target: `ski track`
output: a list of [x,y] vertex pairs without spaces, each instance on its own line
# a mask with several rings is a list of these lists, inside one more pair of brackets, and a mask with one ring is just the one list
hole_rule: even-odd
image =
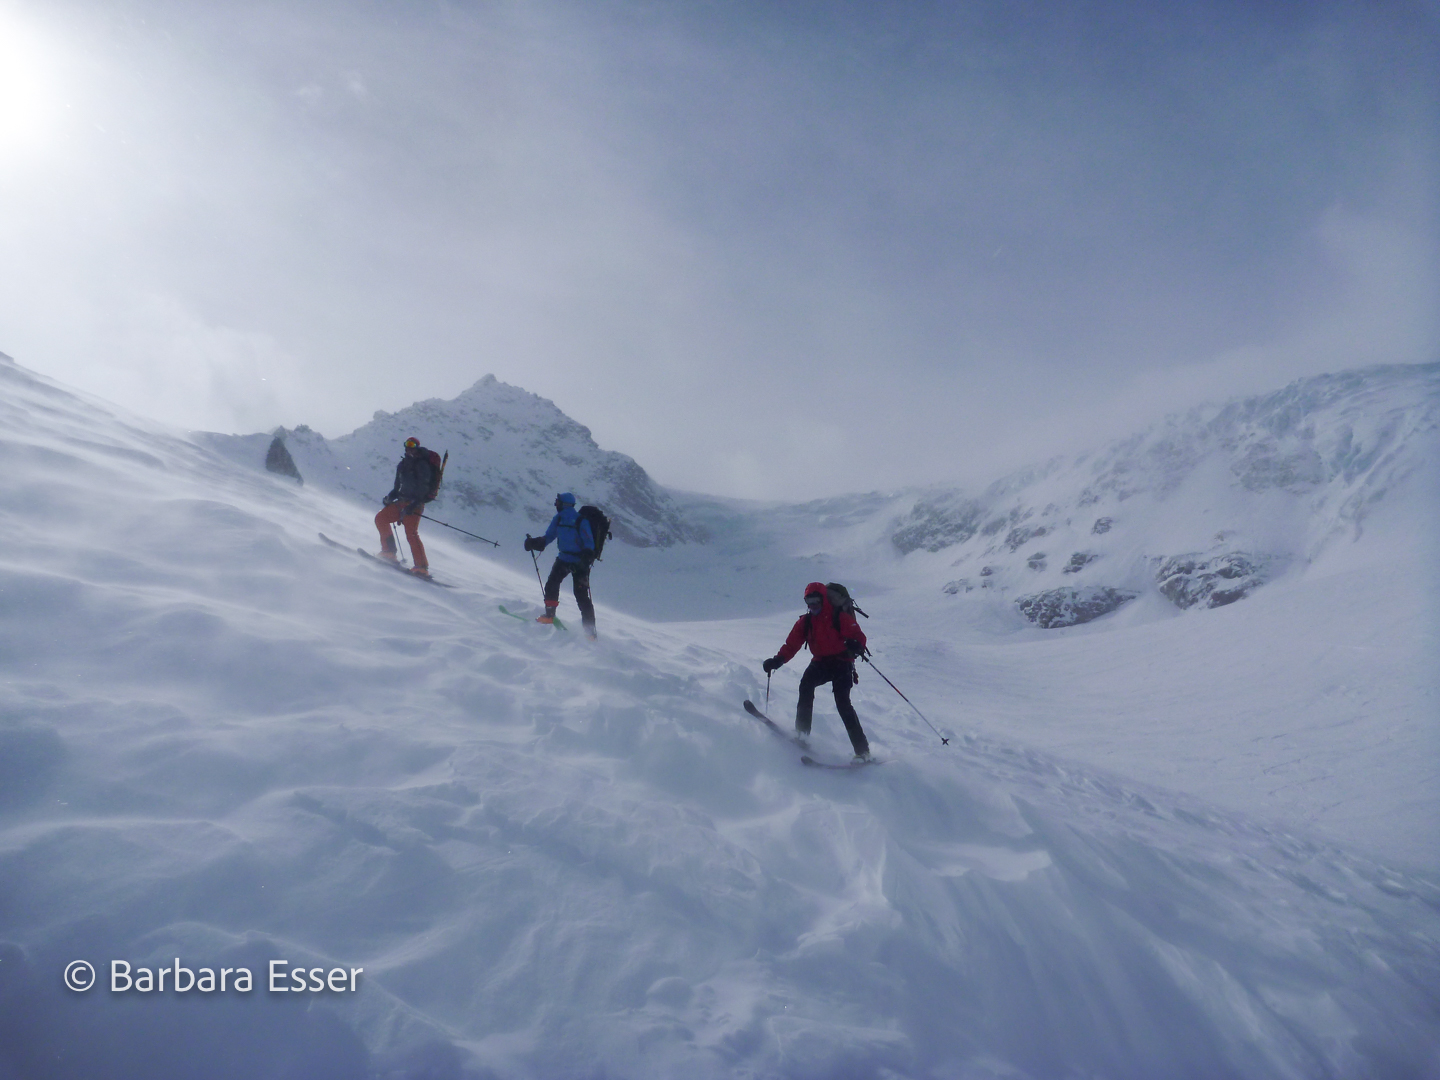
[[[885,767],[844,774],[812,769],[739,708],[766,699],[757,661],[780,641],[790,619],[656,625],[600,606],[600,642],[517,623],[496,606],[533,604],[534,580],[439,537],[432,549],[454,592],[382,572],[314,537],[371,543],[368,517],[344,500],[238,468],[177,436],[0,362],[0,461],[14,533],[0,569],[0,1076],[831,1077],[1419,1077],[1440,1075],[1440,883],[1433,872],[1226,805],[1227,780],[1207,799],[1167,784],[1165,741],[1143,738],[1142,717],[1188,699],[1184,683],[1147,698],[1133,671],[1182,638],[1179,620],[1116,631],[1155,647],[1097,672],[1096,634],[956,648],[891,629],[877,660],[954,739],[947,748],[869,671],[856,695]],[[73,958],[156,965],[185,964],[364,966],[363,991],[319,996],[70,993],[58,976]],[[1338,706],[1312,733],[1288,729],[1255,737],[1314,742],[1255,768],[1281,786],[1304,785],[1299,764],[1333,764],[1317,731],[1351,722]],[[1190,624],[1196,680],[1217,655],[1227,608]],[[1105,723],[1136,729],[1130,754],[1083,761],[1082,746]],[[1412,672],[1404,657],[1365,683],[1361,666],[1336,673],[1365,702]],[[821,695],[814,742],[829,757],[843,752],[844,731]],[[1228,755],[1213,729],[1184,739],[1180,763]],[[771,715],[793,699],[794,664],[772,684]],[[1308,616],[1300,592],[1276,595],[1280,621]],[[1291,674],[1334,659],[1323,650],[1295,658]],[[1403,783],[1407,763],[1374,758]]]

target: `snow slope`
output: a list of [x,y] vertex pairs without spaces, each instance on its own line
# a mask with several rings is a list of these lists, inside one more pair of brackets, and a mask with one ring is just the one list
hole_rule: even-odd
[[[658,625],[602,607],[600,643],[503,617],[495,606],[530,601],[534,578],[438,535],[434,561],[460,589],[440,590],[318,543],[317,531],[367,545],[374,530],[350,500],[234,464],[208,447],[0,362],[0,482],[14,514],[0,572],[0,1077],[671,1077],[1407,1077],[1440,1075],[1440,884],[1434,874],[1174,791],[1151,745],[1108,771],[971,724],[973,710],[1044,729],[1064,701],[1043,693],[1071,670],[1100,670],[1117,635],[1171,633],[1175,648],[1210,633],[1259,652],[1274,628],[1234,616],[1289,587],[1278,581],[1239,605],[1142,619],[1138,605],[1072,630],[1011,629],[998,637],[956,611],[960,598],[927,587],[875,655],[955,738],[947,748],[867,671],[862,710],[886,764],[853,775],[813,771],[737,708],[744,696],[763,696],[754,644],[782,636],[790,618]],[[138,967],[251,967],[258,980],[249,993],[110,992],[107,965],[118,958]],[[364,969],[359,991],[270,993],[263,973],[273,962]],[[902,631],[947,611],[980,653]],[[1356,590],[1345,599],[1383,637],[1391,592]],[[101,968],[101,984],[83,994],[64,988],[60,974],[78,958]],[[1146,703],[1120,694],[1109,711],[1113,728],[1142,731]],[[1234,673],[1261,707],[1285,702],[1262,670]],[[823,704],[817,711],[818,750],[841,755],[839,727]],[[939,692],[927,669],[965,685],[964,707]],[[1077,713],[1093,726],[1103,710],[1079,693]],[[1043,676],[1031,702],[1014,685],[1035,670]]]

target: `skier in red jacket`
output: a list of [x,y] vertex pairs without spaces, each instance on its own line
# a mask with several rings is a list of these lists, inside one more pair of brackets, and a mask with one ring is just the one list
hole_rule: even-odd
[[803,645],[809,648],[813,658],[801,678],[796,714],[796,734],[803,740],[810,735],[815,690],[821,684],[831,682],[837,708],[850,738],[857,760],[867,760],[870,755],[868,741],[850,699],[851,686],[858,681],[853,660],[865,653],[866,639],[852,612],[835,610],[824,583],[812,582],[805,589],[806,614],[798,619],[780,650],[761,665],[767,675],[793,658]]

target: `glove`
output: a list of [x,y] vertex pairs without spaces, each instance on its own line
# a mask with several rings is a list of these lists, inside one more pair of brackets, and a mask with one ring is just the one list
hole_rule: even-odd
[[857,640],[849,639],[844,642],[847,656],[853,660],[864,655],[865,651],[865,646]]
[[775,670],[782,666],[784,662],[777,656],[766,659],[762,664],[762,668],[767,675],[771,674]]
[[544,548],[544,541],[543,537],[532,537],[527,534],[524,544],[524,550],[529,551],[542,551]]
[[383,497],[382,501],[382,505],[387,507],[398,500],[399,496],[393,492],[392,492]]

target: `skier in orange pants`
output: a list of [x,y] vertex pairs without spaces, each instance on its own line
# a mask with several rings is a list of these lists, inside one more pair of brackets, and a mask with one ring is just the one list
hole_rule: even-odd
[[394,489],[383,498],[383,506],[374,519],[380,535],[381,547],[380,557],[395,562],[399,562],[392,527],[397,521],[403,525],[413,559],[413,572],[428,577],[428,557],[417,533],[424,504],[434,498],[438,490],[443,465],[438,455],[424,447],[413,437],[405,440],[404,456],[397,467]]

